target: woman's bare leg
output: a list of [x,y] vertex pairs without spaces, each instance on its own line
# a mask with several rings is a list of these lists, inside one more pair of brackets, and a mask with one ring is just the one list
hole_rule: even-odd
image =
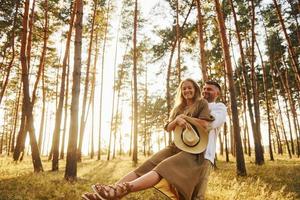
[[[124,195],[128,194],[129,191],[134,192],[146,189],[151,187],[157,184],[161,179],[160,175],[156,172],[154,171],[150,171],[142,176],[137,178],[134,180],[125,182],[126,185],[119,184],[124,188],[122,189],[116,185],[114,190],[111,186],[101,185],[100,186],[94,185],[92,186],[93,190],[99,195],[105,198],[110,197],[120,197]],[[134,173],[130,173],[120,180],[119,182],[123,180],[129,180],[130,178],[134,178],[135,173],[133,172]]]
[[129,182],[129,183],[131,186],[131,191],[134,192],[146,189],[151,187],[157,184],[161,179],[160,175],[156,172],[155,171],[151,171],[134,180]]
[[129,182],[134,180],[140,177],[133,171],[130,172],[126,175],[123,177],[118,181],[115,183],[117,184],[125,182]]

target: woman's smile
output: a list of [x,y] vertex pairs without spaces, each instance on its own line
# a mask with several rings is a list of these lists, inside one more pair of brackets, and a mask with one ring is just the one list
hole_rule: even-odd
[[195,89],[192,82],[188,81],[185,81],[182,85],[182,93],[183,97],[187,100],[189,100],[193,98],[195,93]]

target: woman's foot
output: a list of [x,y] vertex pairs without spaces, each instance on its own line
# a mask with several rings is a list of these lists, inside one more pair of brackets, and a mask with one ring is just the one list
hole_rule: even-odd
[[98,197],[102,200],[118,200],[125,196],[126,195],[131,192],[132,186],[127,182],[123,183],[121,183],[114,185],[108,185],[98,184],[92,185],[92,188]]
[[81,197],[83,198],[81,199],[88,200],[102,200],[94,193],[84,193]]

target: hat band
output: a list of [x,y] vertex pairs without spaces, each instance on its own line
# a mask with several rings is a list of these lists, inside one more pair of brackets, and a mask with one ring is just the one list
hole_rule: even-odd
[[185,129],[182,129],[181,135],[181,139],[183,143],[189,147],[194,147],[198,145],[200,141],[200,135],[197,129],[194,125],[190,123],[190,124],[195,132],[196,132],[199,138],[197,142],[193,145],[187,144],[184,139],[183,137],[183,133]]

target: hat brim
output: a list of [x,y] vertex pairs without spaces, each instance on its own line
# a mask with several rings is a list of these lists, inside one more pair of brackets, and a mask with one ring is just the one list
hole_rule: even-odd
[[192,147],[187,145],[182,141],[182,137],[181,136],[183,128],[179,126],[176,126],[174,132],[173,130],[174,136],[174,142],[177,147],[182,150],[189,153],[196,154],[202,153],[206,148],[208,143],[208,131],[203,127],[196,122],[197,121],[190,117],[185,117],[185,120],[196,127],[199,134],[200,140],[198,144]]

